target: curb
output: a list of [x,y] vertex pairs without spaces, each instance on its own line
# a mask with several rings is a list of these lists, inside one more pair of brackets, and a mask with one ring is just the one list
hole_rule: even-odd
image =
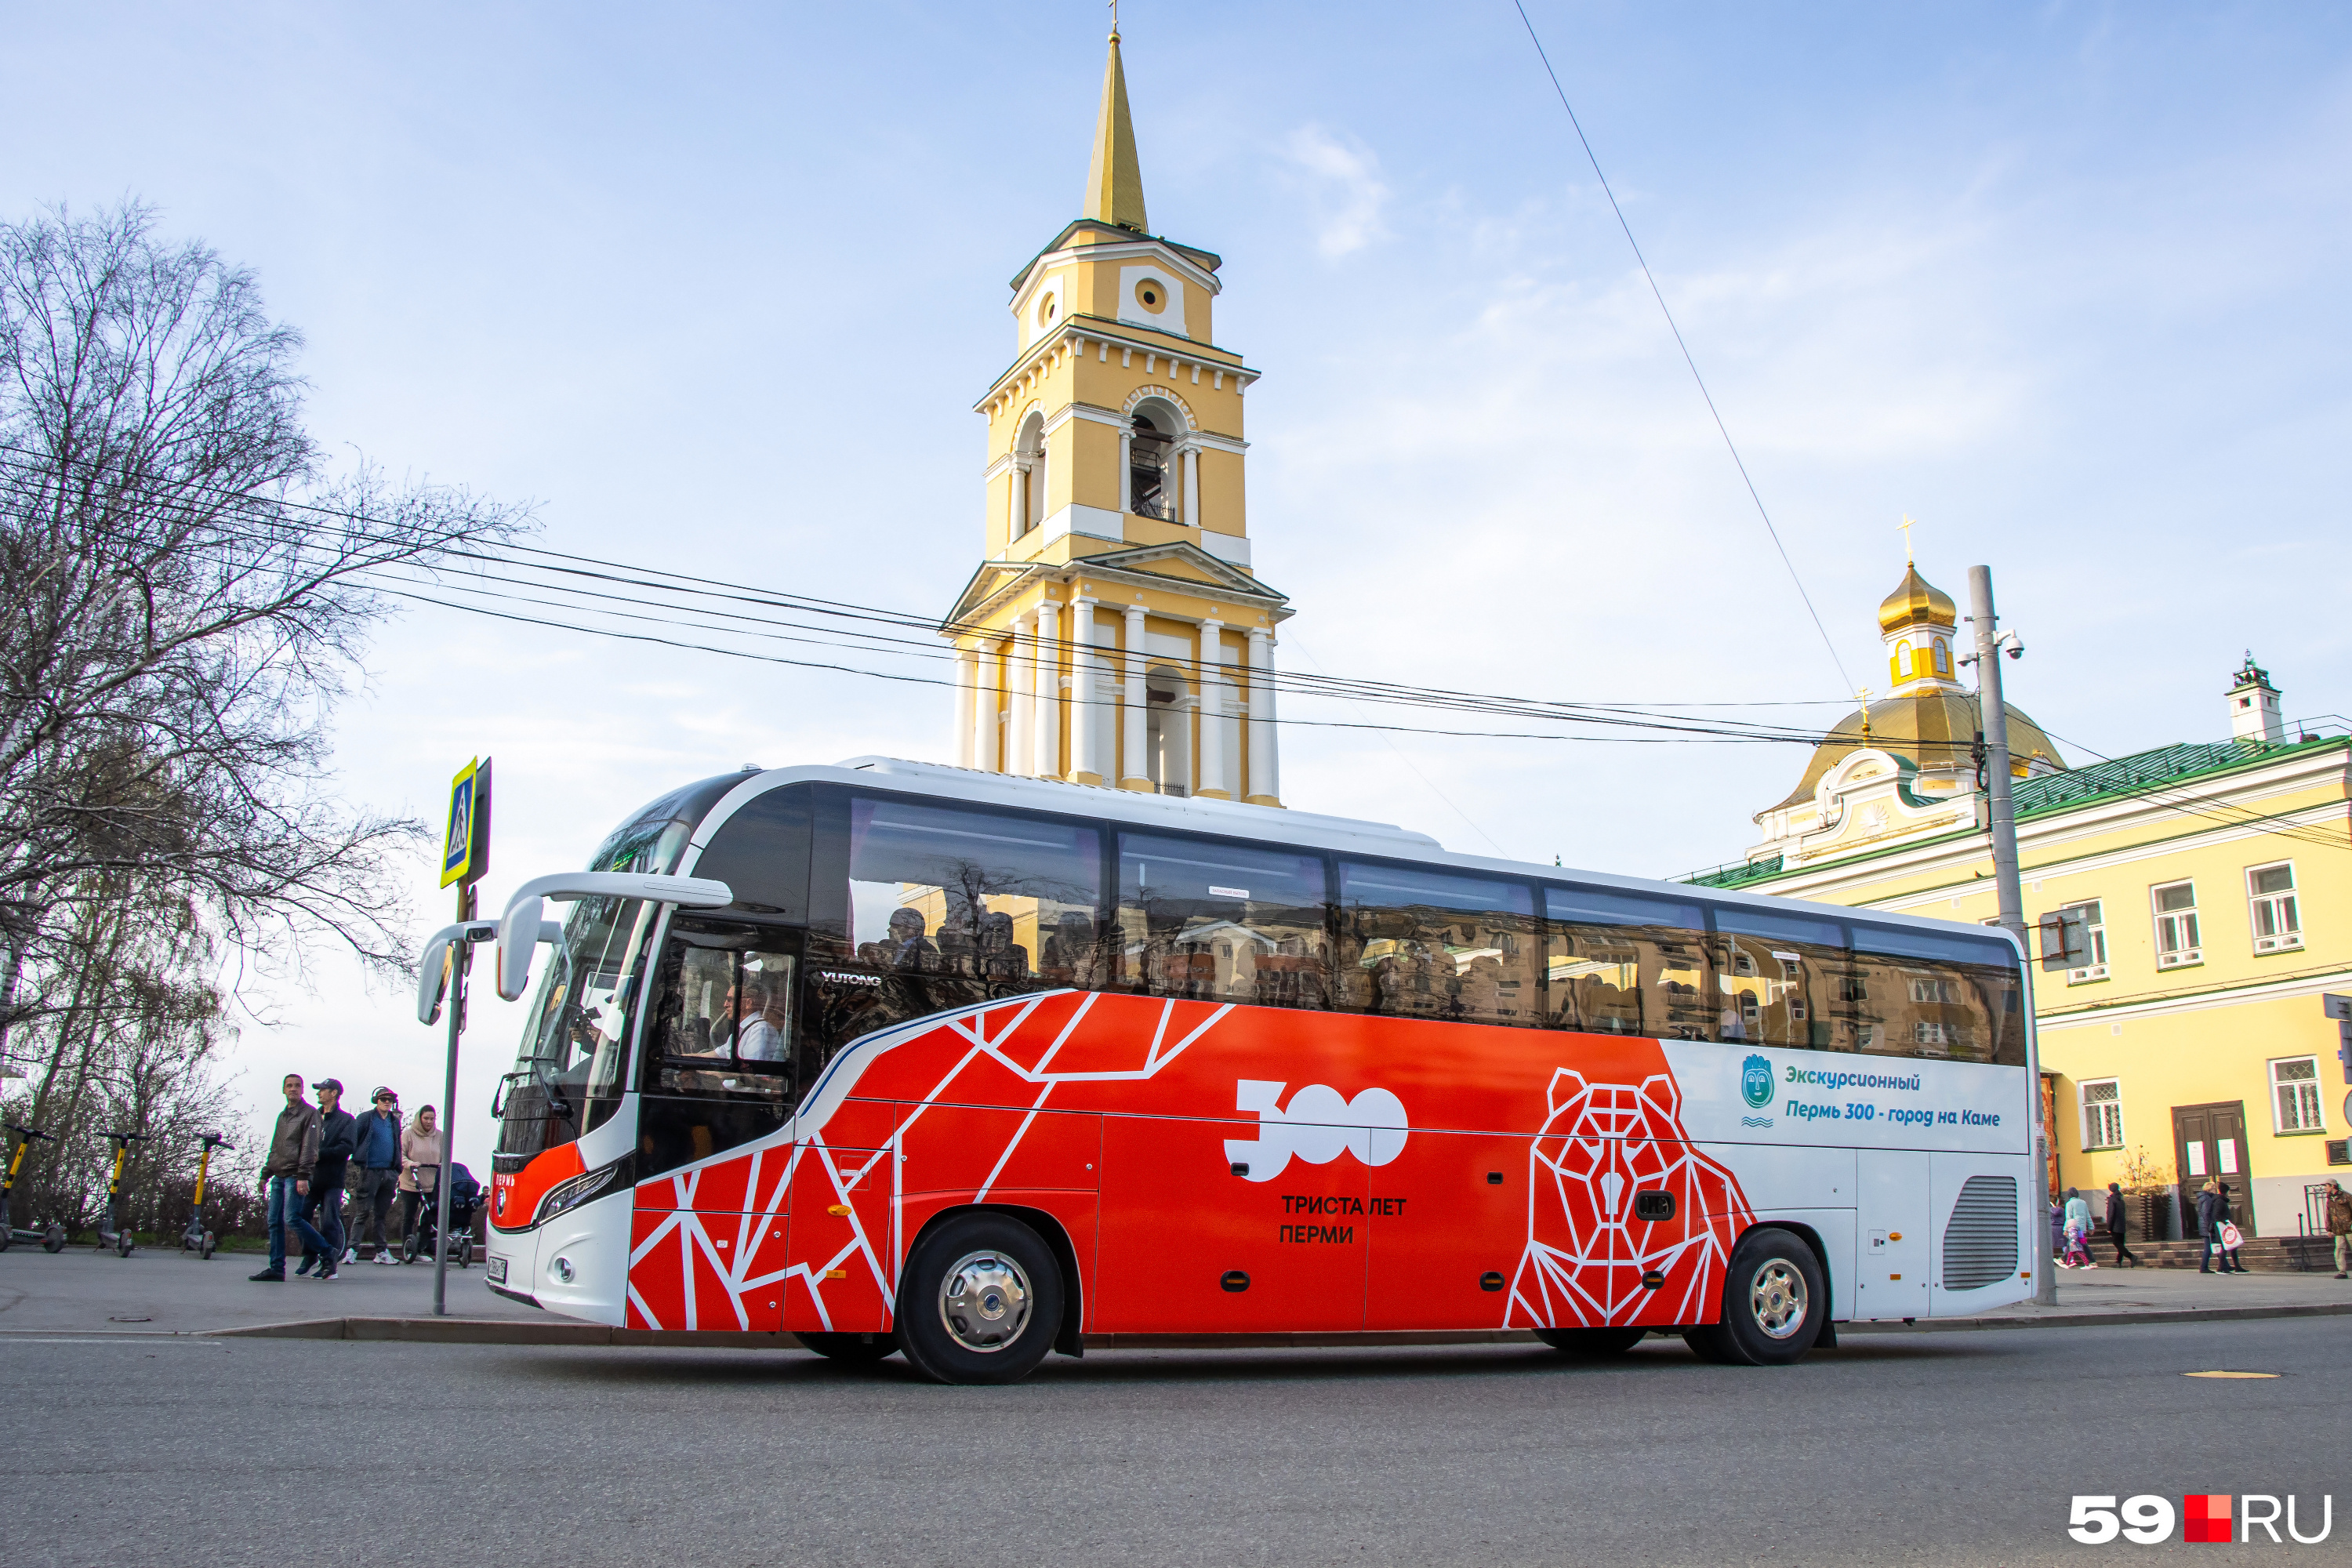
[[[348,1317],[196,1331],[199,1336],[560,1347],[590,1346],[790,1350],[801,1348],[799,1338],[789,1332],[630,1330],[583,1322],[537,1322],[505,1320]],[[2056,1314],[2035,1316],[1841,1323],[1838,1336],[2169,1324],[2352,1315],[2352,1302],[2341,1303]],[[1085,1337],[1089,1350],[1349,1349],[1538,1343],[1532,1331],[1493,1330],[1209,1335],[1167,1334],[1106,1334]],[[15,1331],[20,1332],[90,1334],[92,1331]]]

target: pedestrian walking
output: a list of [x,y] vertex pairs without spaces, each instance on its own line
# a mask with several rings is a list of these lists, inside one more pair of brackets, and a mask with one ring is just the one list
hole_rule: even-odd
[[2219,1204],[2216,1238],[2219,1243],[2224,1271],[2242,1275],[2248,1272],[2239,1253],[2243,1242],[2242,1233],[2236,1225],[2230,1184],[2221,1181],[2217,1186]]
[[355,1150],[352,1157],[351,1241],[354,1249],[347,1253],[346,1261],[355,1261],[362,1226],[372,1226],[375,1248],[373,1262],[387,1266],[394,1261],[386,1229],[402,1164],[400,1154],[402,1127],[396,1094],[388,1087],[379,1086],[371,1096],[371,1109],[355,1118]]
[[2116,1266],[2139,1266],[2139,1260],[2127,1248],[2127,1204],[2118,1183],[2109,1183],[2105,1209],[2105,1218],[2111,1239],[2115,1247]]
[[302,1202],[301,1215],[327,1243],[323,1253],[307,1255],[296,1272],[299,1277],[316,1267],[320,1282],[337,1279],[346,1241],[341,1212],[347,1165],[355,1147],[356,1121],[339,1107],[343,1086],[333,1077],[320,1079],[316,1085],[320,1120],[320,1150],[309,1192]]
[[2210,1180],[2204,1184],[2196,1203],[2197,1224],[2205,1245],[2200,1259],[2200,1273],[2244,1273],[2243,1267],[2234,1264],[2231,1251],[2224,1247],[2222,1227],[2228,1221],[2228,1209],[2223,1188],[2217,1182]]
[[2062,1267],[2094,1268],[2097,1267],[2088,1252],[2088,1237],[2091,1225],[2091,1211],[2088,1203],[2074,1187],[2066,1190],[2063,1212],[2064,1250]]
[[319,1110],[304,1099],[304,1079],[289,1073],[281,1083],[287,1103],[277,1119],[261,1174],[268,1201],[269,1258],[268,1266],[249,1278],[255,1282],[284,1282],[288,1230],[293,1229],[304,1249],[323,1252],[326,1243],[301,1215],[301,1200],[307,1194],[318,1156],[320,1125]]
[[402,1137],[400,1154],[403,1167],[398,1179],[401,1200],[401,1233],[404,1243],[414,1234],[422,1194],[415,1169],[420,1165],[444,1166],[445,1141],[436,1125],[436,1113],[434,1106],[422,1107]]
[[2325,1220],[2333,1242],[2336,1279],[2345,1279],[2352,1271],[2352,1194],[2347,1194],[2337,1180],[2330,1180],[2326,1184]]

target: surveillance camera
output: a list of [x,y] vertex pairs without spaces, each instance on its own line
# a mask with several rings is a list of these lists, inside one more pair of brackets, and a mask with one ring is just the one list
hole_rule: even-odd
[[2010,646],[2007,651],[2012,660],[2021,658],[2024,649],[2021,642]]

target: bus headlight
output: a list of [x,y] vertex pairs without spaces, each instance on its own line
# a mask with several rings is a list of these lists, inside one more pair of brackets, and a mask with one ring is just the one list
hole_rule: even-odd
[[633,1165],[633,1155],[571,1178],[553,1186],[541,1199],[531,1223],[535,1226],[546,1224],[564,1212],[625,1183]]

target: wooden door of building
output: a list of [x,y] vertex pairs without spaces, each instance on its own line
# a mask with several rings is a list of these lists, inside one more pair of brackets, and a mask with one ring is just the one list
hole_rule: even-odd
[[2232,1213],[2240,1230],[2249,1237],[2258,1234],[2253,1205],[2243,1101],[2235,1101],[2172,1108],[2176,1152],[2176,1167],[2184,1237],[2196,1236],[2196,1202],[2207,1180],[2227,1184]]

